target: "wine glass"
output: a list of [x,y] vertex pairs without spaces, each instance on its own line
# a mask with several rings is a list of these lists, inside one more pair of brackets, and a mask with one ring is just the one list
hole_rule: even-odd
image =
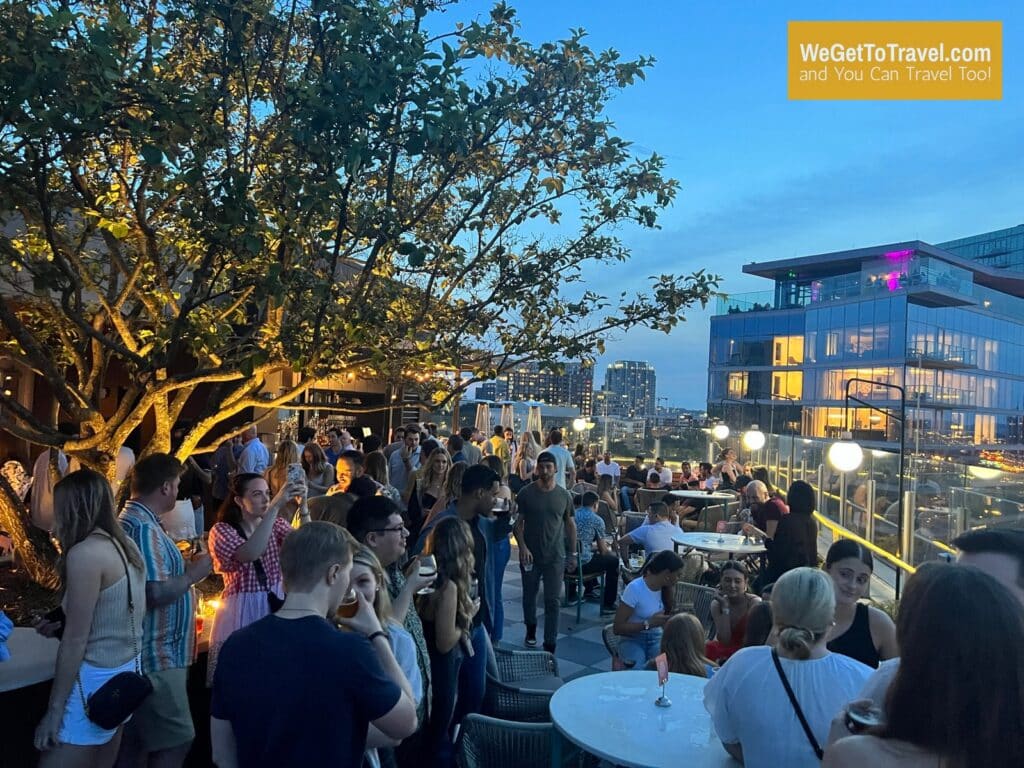
[[[420,576],[434,578],[437,574],[437,570],[436,561],[433,555],[428,554],[421,556],[420,560],[418,572]],[[417,594],[424,595],[430,594],[435,591],[432,584],[417,591]]]

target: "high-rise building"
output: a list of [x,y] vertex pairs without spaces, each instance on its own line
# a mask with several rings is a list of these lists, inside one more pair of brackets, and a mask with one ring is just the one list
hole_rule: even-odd
[[[738,428],[757,421],[764,428],[834,439],[849,428],[857,440],[882,447],[898,439],[899,388],[906,390],[907,430],[922,449],[947,454],[973,449],[1022,449],[1024,440],[1024,225],[936,245],[915,241],[746,265],[742,271],[774,281],[774,291],[719,298],[717,315],[711,319],[708,410],[712,416],[724,416]],[[848,427],[843,409],[849,383],[849,393],[879,410],[851,401]]]
[[645,361],[615,361],[607,367],[605,378],[604,390],[617,396],[608,398],[608,414],[633,418],[644,418],[656,412],[656,377],[655,368]]
[[591,415],[593,403],[593,367],[577,362],[566,362],[562,373],[554,372],[543,368],[537,363],[522,364],[502,375],[495,381],[478,385],[476,396],[480,399],[541,402],[551,405],[577,408],[582,416]]

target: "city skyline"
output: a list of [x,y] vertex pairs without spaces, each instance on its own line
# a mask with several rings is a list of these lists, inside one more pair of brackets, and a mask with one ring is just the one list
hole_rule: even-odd
[[[650,54],[657,60],[645,79],[610,102],[608,115],[641,156],[656,152],[666,158],[667,174],[679,180],[682,188],[675,204],[661,215],[661,231],[624,231],[621,235],[634,254],[627,263],[595,269],[596,290],[612,285],[625,290],[642,290],[649,275],[705,269],[723,275],[721,291],[731,294],[761,289],[760,282],[740,270],[746,264],[916,239],[936,243],[1020,224],[1024,185],[1017,126],[1022,117],[1020,71],[1012,54],[1024,41],[1024,9],[996,2],[877,2],[829,6],[808,2],[752,5],[733,2],[683,5],[655,0],[634,8],[569,0],[557,4],[514,0],[523,37],[533,42],[565,38],[571,28],[586,28],[592,48],[616,48],[624,59]],[[785,27],[789,20],[866,19],[986,19],[1003,21],[1004,75],[1003,100],[989,102],[793,102],[786,100]],[[707,391],[707,346],[714,301],[707,309],[693,308],[670,335],[639,329],[609,340],[595,364],[598,372],[615,360],[648,360],[658,369],[659,393],[673,406],[702,409]],[[493,3],[472,0],[445,11],[465,18],[486,13]]]

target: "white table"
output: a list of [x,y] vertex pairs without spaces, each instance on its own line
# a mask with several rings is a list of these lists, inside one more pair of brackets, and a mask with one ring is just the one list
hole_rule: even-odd
[[737,534],[702,532],[689,532],[673,535],[673,542],[678,546],[692,548],[711,553],[725,553],[730,555],[745,556],[758,554],[766,552],[766,548],[763,543],[758,544],[752,543],[749,539],[744,544],[744,536]]
[[33,628],[15,627],[6,642],[11,655],[10,659],[0,663],[0,693],[14,690],[50,680],[54,677],[56,660],[59,641],[55,638],[46,638],[38,634]]
[[[565,684],[553,696],[549,705],[553,724],[560,735],[589,753],[621,766],[633,768],[720,768],[739,765],[725,751],[714,731],[709,715],[703,706],[703,690],[707,679],[685,675],[672,674],[664,692],[673,704],[667,708],[657,707],[654,702],[662,692],[655,671],[622,671],[583,676]],[[551,766],[561,766],[561,738],[555,738]]]

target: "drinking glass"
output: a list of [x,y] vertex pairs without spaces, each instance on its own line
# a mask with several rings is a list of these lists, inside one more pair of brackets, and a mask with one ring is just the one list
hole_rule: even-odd
[[[437,573],[436,561],[433,555],[421,555],[419,566],[419,575],[423,577],[436,577]],[[417,594],[423,595],[432,594],[435,590],[432,584],[417,591]]]
[[350,588],[343,600],[337,611],[338,616],[344,618],[351,618],[355,616],[358,611],[358,600],[354,588]]

